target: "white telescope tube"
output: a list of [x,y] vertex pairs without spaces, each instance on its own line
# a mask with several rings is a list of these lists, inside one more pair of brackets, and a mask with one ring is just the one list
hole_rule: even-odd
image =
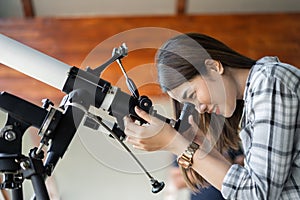
[[12,39],[0,34],[0,63],[5,65],[29,76],[47,84],[56,88],[62,90],[68,75],[71,66],[40,52]]

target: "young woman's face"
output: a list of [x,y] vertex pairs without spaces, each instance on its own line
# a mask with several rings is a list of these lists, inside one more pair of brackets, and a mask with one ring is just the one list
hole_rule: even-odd
[[223,115],[224,117],[228,117],[232,116],[236,106],[236,94],[235,87],[231,84],[230,80],[223,76],[216,73],[212,73],[208,78],[204,78],[199,75],[190,81],[184,83],[172,90],[167,92],[170,97],[182,103],[187,102],[194,104],[196,109],[200,114],[205,112],[210,113],[214,113],[218,115]]

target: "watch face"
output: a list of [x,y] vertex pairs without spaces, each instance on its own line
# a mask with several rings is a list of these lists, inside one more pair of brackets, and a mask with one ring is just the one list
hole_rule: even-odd
[[191,148],[193,152],[197,150],[199,147],[199,145],[198,144],[193,142],[194,143],[191,143],[189,147]]

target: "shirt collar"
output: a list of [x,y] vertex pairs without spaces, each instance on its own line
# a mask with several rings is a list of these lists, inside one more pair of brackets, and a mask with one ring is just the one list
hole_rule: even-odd
[[244,91],[244,98],[242,99],[246,100],[248,92],[248,89],[250,85],[252,76],[253,76],[253,74],[261,69],[261,66],[265,65],[266,63],[279,62],[280,62],[278,58],[279,57],[273,56],[266,56],[256,61],[255,66],[254,64],[250,70],[249,74],[247,78],[246,85],[246,87]]
[[274,56],[266,56],[256,61],[256,66],[258,64],[259,65],[260,64],[264,64],[270,62],[280,62],[278,57]]

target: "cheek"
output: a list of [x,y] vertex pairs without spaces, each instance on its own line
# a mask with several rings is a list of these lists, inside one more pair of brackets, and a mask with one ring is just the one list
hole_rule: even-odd
[[198,102],[200,104],[207,104],[205,105],[211,104],[211,99],[209,94],[207,92],[206,94],[200,93],[201,94],[197,94],[197,99],[195,99],[197,103]]
[[216,81],[206,80],[207,81],[202,81],[197,88],[197,98],[200,103],[205,104],[221,104],[226,100],[226,96],[225,91],[224,84],[220,83],[220,81]]
[[202,104],[211,104],[212,100],[211,95],[211,93],[206,85],[205,85],[201,87],[198,87],[197,90],[196,97],[198,102]]

